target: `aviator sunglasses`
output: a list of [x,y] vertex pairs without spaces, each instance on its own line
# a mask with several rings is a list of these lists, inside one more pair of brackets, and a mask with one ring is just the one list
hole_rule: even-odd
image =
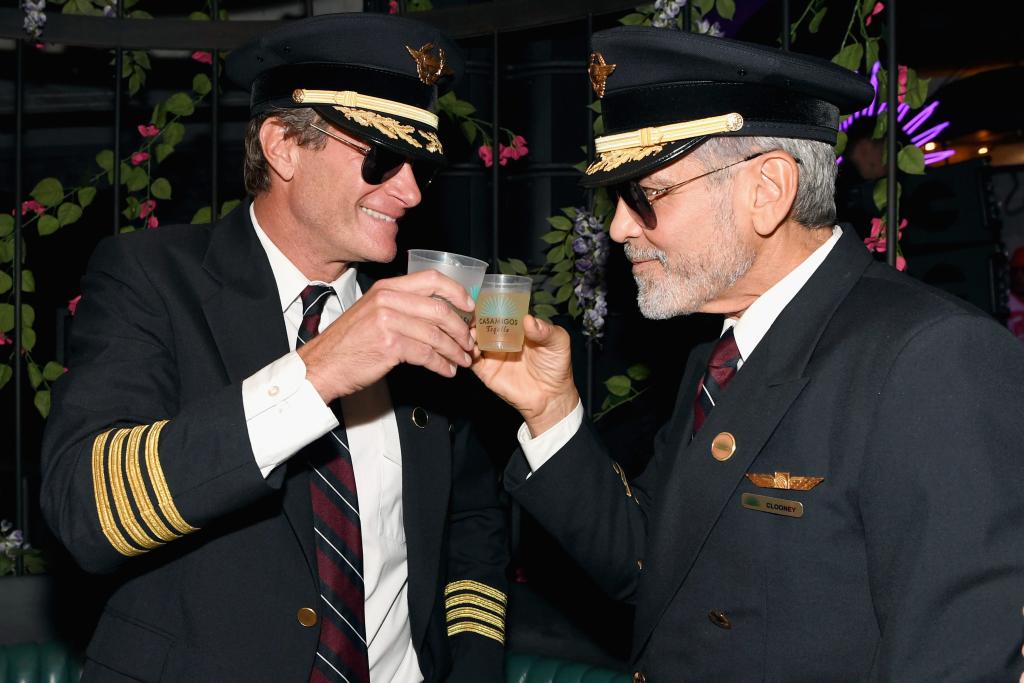
[[[766,150],[751,155],[723,166],[664,188],[651,188],[642,186],[638,180],[629,180],[612,186],[612,190],[624,201],[628,208],[640,218],[645,228],[651,231],[657,227],[657,216],[654,208],[653,202],[693,182],[736,165],[749,161],[773,150]],[[796,163],[800,163],[799,159],[795,158]]]
[[422,192],[430,185],[440,167],[440,164],[420,160],[414,161],[397,152],[377,144],[359,145],[316,125],[311,123],[312,128],[349,147],[364,156],[361,168],[361,176],[365,183],[372,185],[379,185],[396,175],[405,163],[410,163],[418,188]]

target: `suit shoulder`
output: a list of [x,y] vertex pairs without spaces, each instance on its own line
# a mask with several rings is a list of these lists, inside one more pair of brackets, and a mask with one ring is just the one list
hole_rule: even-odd
[[141,230],[107,237],[100,241],[94,251],[91,261],[91,268],[102,268],[123,265],[127,261],[134,261],[145,267],[151,267],[167,260],[185,257],[191,260],[201,260],[210,240],[211,229],[209,225],[180,224],[164,226],[150,230]]

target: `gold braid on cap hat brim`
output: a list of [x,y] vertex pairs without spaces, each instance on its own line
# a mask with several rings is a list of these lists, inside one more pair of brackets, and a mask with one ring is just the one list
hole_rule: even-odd
[[600,171],[609,171],[626,163],[639,160],[660,152],[666,143],[724,132],[732,132],[742,129],[744,122],[742,115],[735,112],[723,115],[653,127],[649,127],[623,133],[600,137],[595,140],[595,151],[601,156],[587,168],[586,174],[590,175]]
[[438,115],[427,110],[400,102],[361,94],[355,91],[342,91],[297,89],[293,91],[292,98],[296,104],[325,104],[344,107],[351,107],[370,110],[400,117],[420,122],[435,130],[438,128]]

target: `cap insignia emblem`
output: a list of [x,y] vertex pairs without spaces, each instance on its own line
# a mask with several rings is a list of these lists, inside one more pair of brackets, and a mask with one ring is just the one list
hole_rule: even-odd
[[609,75],[613,73],[617,66],[616,64],[607,64],[602,54],[594,50],[590,56],[588,71],[592,87],[598,98],[603,98],[605,91],[606,81]]
[[446,56],[443,48],[437,47],[432,42],[424,44],[419,50],[406,46],[407,50],[415,61],[419,80],[427,85],[434,85],[442,76],[449,75],[453,73],[446,63]]

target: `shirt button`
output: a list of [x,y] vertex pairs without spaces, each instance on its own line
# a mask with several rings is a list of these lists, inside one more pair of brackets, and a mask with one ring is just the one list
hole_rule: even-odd
[[278,386],[277,385],[273,385],[267,390],[267,394],[270,396],[277,396],[280,390]]

